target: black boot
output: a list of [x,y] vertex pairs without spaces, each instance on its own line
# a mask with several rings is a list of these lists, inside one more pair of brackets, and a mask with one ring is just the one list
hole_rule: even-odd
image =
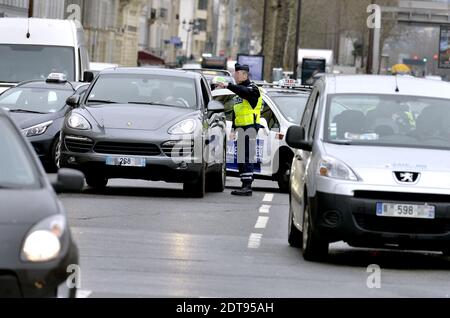
[[252,196],[252,190],[251,183],[246,183],[248,184],[243,184],[242,188],[241,189],[232,191],[231,194],[237,196]]

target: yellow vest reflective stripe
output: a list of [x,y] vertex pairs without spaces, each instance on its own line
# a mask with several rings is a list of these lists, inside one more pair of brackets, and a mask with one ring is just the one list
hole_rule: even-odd
[[263,103],[262,94],[260,90],[260,96],[258,100],[257,106],[253,109],[249,102],[238,97],[236,98],[236,102],[234,106],[235,120],[235,127],[242,127],[251,125],[255,124],[260,124],[261,111]]

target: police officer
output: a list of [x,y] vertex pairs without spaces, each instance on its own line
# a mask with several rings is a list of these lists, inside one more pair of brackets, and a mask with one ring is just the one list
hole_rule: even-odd
[[[233,92],[237,95],[234,100],[233,115],[233,128],[238,134],[238,164],[240,176],[242,183],[241,189],[232,192],[232,195],[245,196],[252,196],[252,188],[254,169],[257,133],[260,127],[261,110],[263,103],[262,97],[258,87],[249,80],[249,66],[236,63],[234,77],[238,85],[219,83],[219,88],[226,88]],[[245,158],[241,158],[242,151],[245,151]]]

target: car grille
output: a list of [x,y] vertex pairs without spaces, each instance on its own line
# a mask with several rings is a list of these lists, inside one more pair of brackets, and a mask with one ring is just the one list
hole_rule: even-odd
[[376,200],[383,201],[383,202],[390,201],[399,201],[412,203],[413,202],[421,202],[425,203],[436,202],[450,203],[450,195],[431,194],[421,193],[384,192],[378,191],[354,191],[354,197],[357,198]]
[[146,156],[155,156],[160,155],[161,152],[158,146],[154,144],[133,143],[115,142],[97,142],[93,150],[98,153],[105,154],[129,155]]
[[64,139],[65,144],[67,149],[71,152],[80,153],[86,153],[91,151],[93,147],[94,143],[94,141],[88,138],[82,137],[70,136],[66,136]]
[[448,219],[435,219],[431,220],[423,219],[408,219],[398,218],[382,217],[374,215],[360,214],[355,213],[354,216],[355,220],[359,227],[365,230],[379,232],[383,232],[407,234],[444,234],[450,232],[450,224]]
[[183,157],[190,156],[192,153],[194,149],[194,142],[195,141],[192,140],[188,141],[170,141],[163,144],[161,148],[165,155],[169,157]]

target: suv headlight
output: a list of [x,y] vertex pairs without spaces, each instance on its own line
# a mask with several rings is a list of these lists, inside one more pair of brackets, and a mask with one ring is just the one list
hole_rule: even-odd
[[53,123],[53,121],[49,121],[27,128],[21,130],[23,136],[28,137],[38,136],[44,134],[47,130],[49,126]]
[[196,128],[196,121],[193,119],[188,119],[182,121],[171,127],[168,131],[169,134],[180,135],[187,134],[193,134]]
[[345,180],[358,181],[358,178],[354,172],[344,163],[337,159],[330,157],[325,157],[320,160],[319,165],[319,175],[326,177]]
[[72,113],[69,117],[67,121],[67,123],[70,128],[82,130],[86,130],[91,129],[91,125],[89,124],[88,120],[81,115],[76,113]]
[[24,241],[21,254],[21,259],[24,261],[37,263],[50,261],[58,257],[61,250],[61,241],[66,229],[66,220],[65,216],[60,215],[56,215],[47,218],[35,225],[28,233]]

